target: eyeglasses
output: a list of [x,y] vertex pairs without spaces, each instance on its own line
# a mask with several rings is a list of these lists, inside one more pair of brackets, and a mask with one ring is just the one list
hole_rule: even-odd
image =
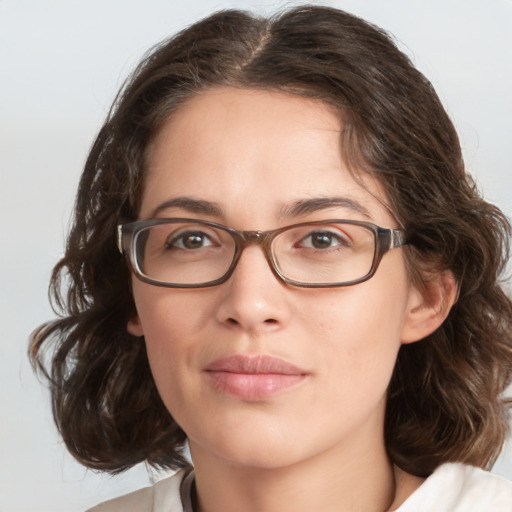
[[402,230],[381,228],[371,223],[352,220],[326,220],[296,224],[269,231],[239,231],[213,222],[183,218],[138,220],[118,226],[118,246],[121,253],[126,255],[135,274],[140,280],[153,285],[176,288],[197,288],[214,286],[226,282],[234,271],[244,249],[250,245],[261,245],[270,267],[277,278],[290,285],[301,287],[336,287],[353,285],[370,279],[375,273],[384,254],[392,249],[407,244],[405,234]]

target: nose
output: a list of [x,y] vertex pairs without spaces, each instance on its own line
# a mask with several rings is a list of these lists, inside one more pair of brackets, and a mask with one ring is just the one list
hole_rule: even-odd
[[290,317],[289,288],[276,277],[272,271],[261,248],[255,245],[246,247],[242,254],[235,270],[228,280],[220,286],[225,287],[216,312],[218,320],[230,328],[243,330],[252,334],[258,334],[277,330],[283,328],[288,322]]

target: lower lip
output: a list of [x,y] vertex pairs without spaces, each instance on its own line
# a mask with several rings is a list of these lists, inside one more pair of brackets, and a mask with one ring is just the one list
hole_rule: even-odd
[[305,375],[299,374],[287,375],[289,374],[255,374],[237,373],[217,371],[212,371],[206,373],[212,382],[214,387],[218,390],[233,396],[248,400],[257,400],[265,398],[287,389],[298,384],[305,379]]

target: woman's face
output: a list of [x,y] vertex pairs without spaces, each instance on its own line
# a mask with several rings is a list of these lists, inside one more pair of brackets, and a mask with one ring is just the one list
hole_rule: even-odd
[[[418,295],[408,280],[401,248],[386,253],[377,272],[369,281],[350,287],[315,289],[292,287],[278,280],[272,272],[260,247],[253,245],[246,248],[233,275],[222,285],[199,289],[172,289],[153,286],[133,278],[133,291],[138,314],[127,327],[132,334],[144,336],[153,376],[166,407],[189,437],[193,459],[222,461],[235,465],[265,468],[287,466],[316,456],[343,453],[357,456],[383,445],[382,435],[386,391],[401,342],[408,341],[408,319]],[[241,230],[270,230],[294,223],[334,218],[370,221],[382,227],[397,227],[396,222],[379,200],[385,200],[377,183],[367,178],[364,189],[353,179],[340,155],[341,124],[338,116],[323,103],[281,93],[219,87],[190,99],[162,128],[148,152],[148,165],[140,218],[187,217],[214,221]],[[177,198],[188,198],[173,205],[168,202]]]

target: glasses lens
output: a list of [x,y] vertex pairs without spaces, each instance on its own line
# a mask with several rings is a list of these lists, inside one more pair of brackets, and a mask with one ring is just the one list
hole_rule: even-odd
[[135,256],[139,269],[145,276],[157,281],[169,284],[184,285],[190,285],[206,283],[220,278],[226,273],[233,259],[235,252],[235,244],[233,239],[227,231],[200,223],[186,222],[174,222],[161,224],[145,228],[138,232],[135,239]]
[[289,229],[281,233],[274,239],[273,248],[273,256],[282,275],[291,280],[304,283],[315,284],[323,284],[346,283],[360,279],[368,275],[372,267],[375,251],[375,234],[368,228],[354,224],[332,222],[334,223],[305,225]]

